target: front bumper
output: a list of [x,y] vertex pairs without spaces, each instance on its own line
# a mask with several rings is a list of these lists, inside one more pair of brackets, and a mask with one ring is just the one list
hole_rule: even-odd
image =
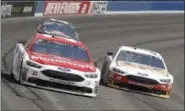
[[140,93],[141,94],[153,96],[166,99],[170,98],[169,94],[167,94],[168,93],[169,93],[168,91],[166,94],[158,94],[150,92],[148,92],[137,90],[132,89],[127,87],[128,88],[118,86],[113,83],[114,84],[110,83],[109,82],[108,86],[111,87],[120,89],[133,92]]
[[[138,82],[136,78],[134,81],[133,77],[131,81],[131,78],[127,76],[129,75],[124,76],[119,74],[113,73],[110,74],[109,82],[108,86],[121,89],[125,90],[129,91],[127,90],[131,91],[144,94],[149,95],[155,96],[163,98],[169,98],[170,96],[170,94],[172,86],[171,84],[162,84],[149,81],[149,83],[146,83],[146,80],[145,83],[142,83],[141,80],[138,80]],[[153,84],[148,84],[151,82]]]
[[[41,88],[46,89],[63,92],[66,93],[81,95],[93,97],[96,97],[99,87],[99,83],[98,79],[94,79],[82,77],[81,78],[83,78],[83,80],[77,81],[79,82],[75,81],[62,80],[61,78],[51,77],[48,76],[42,73],[43,70],[45,70],[50,69],[48,68],[42,69],[42,70],[40,69],[33,68],[28,66],[24,66],[22,69],[22,78],[21,76],[22,80],[21,83],[26,85],[30,85],[32,86]],[[57,71],[59,71],[55,69],[51,69],[51,67],[50,70]],[[75,74],[78,75],[79,77],[82,76],[79,74]]]

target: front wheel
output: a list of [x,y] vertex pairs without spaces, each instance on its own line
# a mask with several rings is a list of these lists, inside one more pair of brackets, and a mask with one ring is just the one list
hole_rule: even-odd
[[18,79],[19,84],[22,84],[22,60],[21,62],[19,75],[19,81]]
[[12,59],[11,72],[10,70],[10,75],[12,78],[13,79],[17,81],[13,72],[14,68],[13,61]]
[[107,86],[109,83],[109,75],[108,70],[109,72],[108,67],[109,69],[109,63],[110,61],[106,55],[105,60],[103,63],[101,74],[102,75],[101,78],[103,84]]
[[171,90],[168,90],[166,93],[166,95],[170,96],[171,92]]
[[15,77],[13,73],[13,62],[12,64],[10,74],[10,75],[14,80],[15,78]]

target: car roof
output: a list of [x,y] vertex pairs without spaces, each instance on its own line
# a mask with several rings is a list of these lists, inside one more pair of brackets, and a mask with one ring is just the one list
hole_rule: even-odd
[[162,58],[162,56],[157,52],[146,49],[136,47],[128,46],[122,46],[121,45],[120,50],[124,50],[134,52],[143,54],[148,55],[150,55],[156,57]]
[[55,36],[50,35],[46,34],[35,33],[34,37],[34,41],[36,39],[41,39],[51,41],[59,42],[69,44],[71,45],[80,47],[86,50],[87,50],[87,47],[84,45],[86,44],[84,44],[80,41],[76,41],[74,40],[61,37]]

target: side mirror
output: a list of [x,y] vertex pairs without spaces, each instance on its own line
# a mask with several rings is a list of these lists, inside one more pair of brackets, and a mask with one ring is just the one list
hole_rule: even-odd
[[20,41],[17,43],[25,44],[26,42],[26,40],[22,40],[24,41]]
[[112,52],[108,52],[107,54],[110,60],[114,59],[112,58],[113,54]]
[[112,56],[114,54],[112,52],[108,52],[107,54],[108,56]]
[[95,67],[99,66],[98,65],[97,62],[94,62]]

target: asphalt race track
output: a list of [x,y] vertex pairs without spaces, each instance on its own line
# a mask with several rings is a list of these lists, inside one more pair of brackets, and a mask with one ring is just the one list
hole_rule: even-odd
[[107,87],[101,86],[99,91],[99,95],[95,98],[90,98],[46,90],[20,85],[18,84],[9,76],[10,72],[12,56],[12,51],[17,41],[21,40],[25,40],[31,36],[40,22],[46,20],[46,18],[17,19],[2,20],[2,40],[1,51],[2,67],[1,65],[2,73],[1,88],[2,105],[1,103],[2,110],[73,110],[146,110],[184,110],[184,14],[168,14],[164,15],[160,14],[154,14],[152,15],[122,15],[112,16],[108,15],[104,16],[76,16],[60,17],[60,18],[74,23],[77,27],[80,39],[86,44],[94,60],[96,60],[104,55],[108,51],[116,51],[119,45],[127,45],[136,46],[149,49],[160,52],[163,55],[169,70],[174,76],[174,82],[172,93],[170,99],[163,99],[125,91],[115,89]]

